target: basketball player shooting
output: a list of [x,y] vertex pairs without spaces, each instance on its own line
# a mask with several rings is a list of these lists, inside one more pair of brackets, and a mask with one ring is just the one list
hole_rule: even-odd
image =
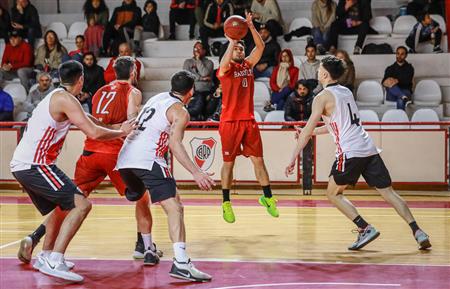
[[[315,98],[312,105],[312,113],[306,125],[300,134],[290,162],[285,171],[286,176],[291,175],[294,171],[298,156],[313,135],[325,134],[329,132],[333,137],[337,148],[336,153],[336,159],[331,170],[327,191],[327,197],[339,210],[357,226],[358,234],[357,240],[347,249],[352,250],[359,250],[378,237],[380,233],[362,218],[355,207],[343,194],[348,185],[355,185],[361,174],[369,186],[374,187],[380,193],[384,200],[391,204],[402,218],[408,223],[421,250],[430,248],[431,244],[428,235],[421,230],[417,224],[406,203],[392,188],[390,175],[371,138],[361,125],[359,113],[352,92],[344,86],[339,85],[337,81],[344,72],[345,68],[341,60],[332,56],[322,59],[318,72],[318,78],[324,89]],[[325,121],[325,126],[316,127],[321,118]]]
[[259,34],[252,23],[252,13],[246,13],[246,22],[254,40],[255,47],[248,57],[245,57],[245,50],[244,43],[226,36],[229,41],[228,47],[221,61],[217,74],[222,86],[222,111],[219,128],[222,146],[223,164],[221,174],[221,178],[223,197],[223,217],[226,222],[231,223],[235,222],[235,217],[230,200],[230,190],[233,178],[233,171],[235,160],[238,155],[243,155],[250,158],[253,164],[256,177],[262,187],[264,195],[259,198],[259,203],[265,207],[271,216],[278,217],[279,213],[271,191],[269,177],[264,163],[262,142],[259,129],[254,117],[254,82],[253,67],[260,61],[265,45]]

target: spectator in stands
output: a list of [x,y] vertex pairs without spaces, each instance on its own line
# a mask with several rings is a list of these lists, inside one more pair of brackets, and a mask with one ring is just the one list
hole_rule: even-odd
[[10,16],[7,9],[4,9],[1,5],[0,8],[0,28],[1,26],[0,33],[0,39],[4,39],[5,43],[8,43],[8,38],[9,34],[12,29],[11,25],[11,21]]
[[274,68],[277,64],[279,55],[280,54],[281,48],[275,37],[272,37],[268,26],[264,25],[261,25],[259,31],[261,37],[265,44],[265,48],[264,49],[263,54],[259,62],[255,65],[254,72],[254,77],[257,78],[265,77],[270,78],[272,74]]
[[312,32],[314,39],[314,41],[320,54],[325,54],[325,48],[324,46],[328,38],[331,25],[335,20],[336,16],[336,3],[332,0],[315,0],[312,4],[311,9],[312,20]]
[[270,87],[272,91],[271,98],[271,104],[275,106],[275,108],[271,106],[263,108],[266,111],[270,111],[274,109],[279,110],[283,110],[287,98],[293,91],[298,80],[299,74],[299,69],[294,64],[294,59],[292,53],[290,49],[284,49],[279,56],[279,63],[274,69],[270,79]]
[[134,50],[136,57],[142,57],[141,41],[153,38],[157,38],[159,34],[160,25],[160,20],[157,14],[157,5],[156,1],[152,0],[146,0],[144,7],[144,14],[142,18],[142,22],[141,25],[137,25],[134,34]]
[[358,35],[353,54],[361,54],[362,48],[367,34],[377,34],[377,32],[370,27],[369,22],[372,18],[371,1],[365,0],[339,0],[336,12],[337,19],[332,24],[330,28],[328,40],[326,46],[330,53],[333,54],[338,46],[338,38],[339,34],[349,35],[356,34]]
[[85,39],[83,35],[77,35],[75,39],[76,48],[78,49],[69,52],[68,55],[67,60],[75,60],[81,63],[82,63],[84,53],[88,52],[87,51],[85,41]]
[[322,88],[318,81],[318,70],[320,65],[320,61],[316,57],[317,49],[313,42],[309,42],[305,49],[305,54],[307,58],[306,61],[301,63],[300,68],[299,79],[308,81],[308,87],[312,90],[314,94],[318,93]]
[[283,35],[283,22],[280,10],[278,4],[276,0],[253,0],[251,7],[251,10],[253,14],[254,19],[256,23],[255,28],[262,24],[265,24],[270,27],[272,31],[272,35],[275,37]]
[[442,16],[444,16],[445,4],[444,5],[445,0],[413,0],[408,3],[407,8],[407,14],[415,16],[417,18],[422,12],[426,11],[431,14],[438,14]]
[[344,61],[345,65],[345,71],[343,75],[339,78],[338,83],[346,87],[353,92],[353,91],[355,87],[355,68],[354,64],[350,58],[349,54],[344,50],[337,50],[336,53],[336,57]]
[[[113,66],[114,62],[117,57],[112,57],[114,58],[111,58],[107,67],[104,73],[104,77],[106,84],[107,84],[116,79],[116,77]],[[119,44],[119,55],[117,56],[132,56],[132,51],[130,45],[126,42]],[[142,66],[141,62],[136,59],[135,60],[136,68],[137,72],[137,76],[136,83],[133,84],[137,86],[137,81],[139,80],[141,67]]]
[[309,83],[305,80],[298,80],[295,85],[294,90],[291,94],[287,99],[285,106],[285,115],[284,117],[286,121],[304,121],[308,120],[311,114],[312,103],[313,101],[314,95],[309,87]]
[[205,12],[209,4],[210,4],[215,0],[196,0],[196,6],[194,11],[196,23],[198,24],[200,30],[204,25]]
[[4,91],[2,87],[0,85],[0,121],[13,121],[14,119],[14,114],[13,116],[14,108],[14,103],[12,98],[11,95]]
[[103,35],[105,28],[108,23],[109,15],[109,11],[104,0],[86,0],[83,7],[84,15],[88,26],[84,34],[86,42],[86,47],[88,51],[92,51],[98,57],[103,41]]
[[38,10],[27,0],[17,0],[16,5],[12,8],[11,12],[11,25],[13,29],[19,30],[22,37],[27,39],[29,44],[34,48],[34,44],[36,39],[42,36],[41,23],[40,25]]
[[36,81],[37,79],[37,85],[31,88],[23,105],[22,110],[29,113],[27,118],[31,117],[31,113],[36,107],[45,97],[49,93],[54,90],[54,88],[50,74],[46,72],[40,72],[37,76]]
[[224,33],[223,26],[226,19],[230,16],[234,14],[232,3],[224,2],[224,0],[215,0],[207,6],[203,23],[204,25],[200,29],[200,38],[208,54],[209,52],[209,48],[208,39],[211,37],[224,37]]
[[432,20],[430,14],[426,13],[421,13],[418,17],[418,23],[415,24],[412,30],[405,41],[407,46],[410,48],[410,52],[415,53],[419,43],[429,42],[431,41],[434,45],[433,53],[442,53],[443,51],[440,46],[442,37],[442,32],[439,25],[436,21]]
[[92,111],[92,97],[96,92],[100,88],[105,85],[104,72],[103,68],[97,64],[97,60],[95,56],[92,52],[88,52],[83,55],[84,78],[84,82],[82,92],[87,101],[86,102],[89,108],[89,111]]
[[235,15],[239,15],[245,18],[245,11],[248,10],[250,11],[252,3],[252,0],[233,0],[229,1],[232,3],[234,9],[234,13]]
[[22,85],[26,88],[28,84],[28,71],[32,70],[33,64],[33,51],[31,47],[27,42],[23,41],[21,35],[17,30],[13,30],[10,34],[9,43],[7,43],[3,54],[0,71],[0,86],[3,80],[11,80],[15,78],[19,77]]
[[171,2],[169,16],[170,27],[170,31],[169,40],[176,40],[175,29],[176,24],[182,25],[180,24],[189,24],[190,28],[189,29],[189,39],[194,39],[195,35],[195,16],[196,0],[172,0]]
[[109,22],[106,26],[103,37],[103,50],[102,54],[105,54],[111,56],[117,56],[118,52],[118,47],[120,43],[127,42],[131,44],[130,39],[133,39],[136,26],[141,23],[141,9],[137,5],[135,0],[123,0],[122,5],[114,9],[113,14]]
[[397,104],[397,109],[405,110],[406,103],[411,99],[413,85],[414,69],[412,65],[406,61],[408,52],[405,46],[399,46],[396,51],[396,62],[390,66],[387,67],[382,81],[383,86],[386,88],[386,99],[390,101],[395,101]]

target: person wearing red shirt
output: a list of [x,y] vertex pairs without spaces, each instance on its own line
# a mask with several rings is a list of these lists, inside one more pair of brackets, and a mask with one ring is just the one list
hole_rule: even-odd
[[4,80],[11,80],[15,78],[19,77],[22,84],[25,88],[29,86],[27,84],[29,80],[25,73],[23,73],[23,68],[29,68],[33,67],[34,57],[33,51],[31,47],[28,43],[24,41],[17,30],[13,30],[10,34],[9,43],[6,45],[2,59],[0,71],[0,83]]
[[253,25],[251,13],[246,13],[246,21],[255,43],[255,47],[248,57],[245,57],[245,48],[243,42],[231,39],[226,35],[229,41],[228,47],[221,61],[217,74],[222,86],[222,113],[220,118],[219,133],[221,137],[223,162],[221,177],[223,200],[223,217],[226,222],[233,223],[235,219],[230,200],[230,190],[233,177],[233,169],[236,156],[243,155],[251,158],[257,179],[262,187],[265,196],[260,196],[259,203],[265,207],[270,215],[274,217],[279,216],[275,200],[272,195],[268,173],[264,163],[262,142],[259,129],[254,117],[254,81],[253,68],[259,61],[264,50],[265,44]]
[[176,37],[175,34],[175,27],[176,23],[179,24],[190,24],[189,33],[189,39],[194,39],[195,27],[196,22],[195,17],[196,0],[172,0],[171,2],[169,16],[170,28],[170,32],[169,39],[174,41]]
[[[109,63],[104,73],[104,77],[106,84],[110,83],[116,79],[116,77],[113,66],[115,61],[118,57],[115,57],[111,58]],[[130,45],[125,42],[119,45],[119,56],[130,56],[132,55],[132,51]],[[135,62],[137,73],[136,81],[140,80],[140,72],[142,64],[137,60],[135,58]],[[132,84],[136,86],[137,83]]]

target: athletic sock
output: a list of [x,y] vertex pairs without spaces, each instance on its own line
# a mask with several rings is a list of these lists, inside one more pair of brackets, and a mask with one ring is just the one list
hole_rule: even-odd
[[230,201],[230,190],[228,189],[222,189],[223,198],[223,202]]
[[50,257],[51,251],[52,250],[42,250],[42,253],[43,257],[48,258]]
[[416,231],[420,229],[416,222],[417,221],[414,221],[409,224],[409,225],[412,230],[412,231],[415,236]]
[[353,221],[354,224],[358,226],[357,227],[361,229],[365,229],[368,225],[368,224],[359,214]]
[[52,252],[49,257],[49,260],[53,262],[59,264],[57,263],[62,263],[64,259],[64,255],[61,253],[56,252]]
[[151,233],[147,234],[145,234],[141,233],[144,246],[145,250],[148,250],[150,247],[150,250],[154,251],[155,249],[154,245],[152,241],[152,238]]
[[264,195],[266,198],[270,198],[272,197],[272,193],[271,190],[270,185],[266,185],[268,186],[262,186],[263,191]]
[[143,244],[143,239],[141,233],[142,232],[137,232],[137,242]]
[[33,240],[33,244],[37,244],[40,240],[45,234],[46,233],[46,229],[45,225],[41,224],[34,232],[29,235],[29,237]]
[[178,262],[186,262],[190,259],[189,258],[186,253],[186,243],[184,242],[175,242],[177,243],[173,243],[174,254],[175,258]]

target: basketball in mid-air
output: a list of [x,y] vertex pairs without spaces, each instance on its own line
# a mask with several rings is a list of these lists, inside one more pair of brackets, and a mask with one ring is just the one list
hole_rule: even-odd
[[248,26],[245,19],[243,17],[236,15],[232,15],[234,16],[231,16],[227,19],[226,20],[224,24],[224,31],[226,35],[232,39],[236,40],[240,40],[245,37],[248,31]]

